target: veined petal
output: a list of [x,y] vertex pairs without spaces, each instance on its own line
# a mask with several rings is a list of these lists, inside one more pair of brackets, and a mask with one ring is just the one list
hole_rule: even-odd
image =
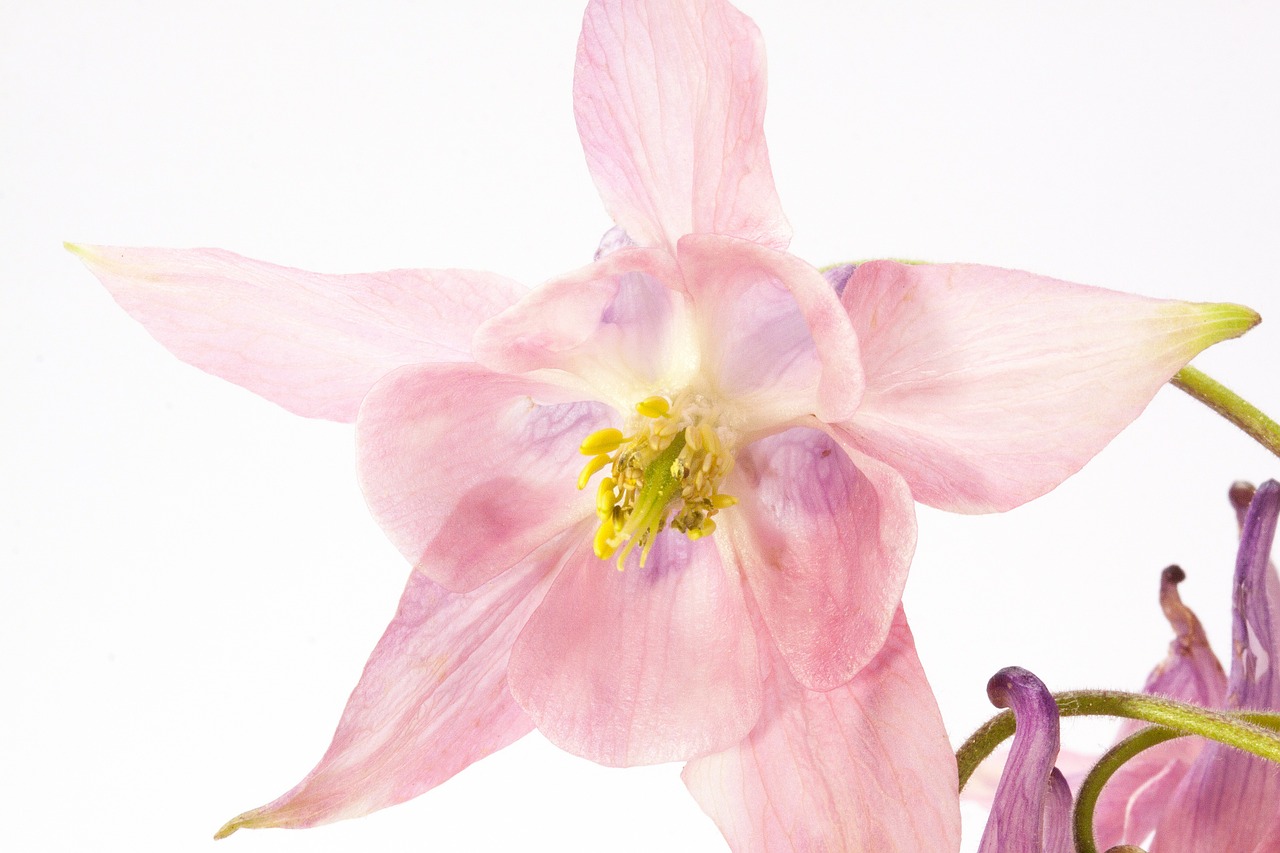
[[521,560],[541,544],[594,513],[594,494],[576,489],[578,473],[584,460],[577,449],[585,435],[615,425],[616,415],[601,403],[575,401],[575,395],[559,387],[493,373],[477,365],[412,365],[390,375],[371,390],[356,422],[359,476],[370,509],[391,540],[419,570],[450,590],[464,592],[482,585]]
[[634,551],[624,571],[594,555],[587,535],[516,642],[508,672],[512,693],[546,737],[567,751],[607,765],[624,766],[686,759],[720,749],[745,737],[760,713],[760,686],[755,644],[738,579],[724,570],[714,544],[707,539],[694,542],[669,531],[658,536],[642,568]]
[[470,361],[470,337],[481,322],[505,309],[526,292],[526,288],[496,274],[463,270],[401,270],[355,275],[325,275],[277,266],[215,249],[186,250],[69,246],[104,284],[118,303],[174,355],[201,369],[238,384],[300,415],[352,422],[363,397],[377,380],[399,366],[413,363]]
[[829,690],[848,681],[877,654],[887,635],[899,603],[916,540],[914,505],[905,482],[891,469],[816,429],[795,428],[752,443],[739,454],[737,467],[727,488],[741,503],[725,514],[722,528],[748,580],[768,630],[795,678],[808,689]]
[[506,664],[514,639],[546,589],[545,578],[565,549],[563,543],[549,543],[520,566],[469,594],[450,593],[417,571],[411,574],[395,617],[372,654],[342,716],[329,749],[314,770],[292,790],[271,803],[244,813],[228,822],[217,835],[222,838],[241,828],[287,827],[301,828],[358,816],[410,799],[436,786],[475,761],[507,745],[530,731],[534,724],[512,699],[506,684]]
[[1047,791],[1045,797],[1043,836],[1043,845],[1044,853],[1074,853],[1072,817],[1072,795],[1066,777],[1055,767],[1051,772]]
[[856,411],[864,385],[857,338],[848,316],[826,279],[814,268],[794,256],[746,241],[713,235],[694,235],[679,240],[678,260],[697,315],[705,372],[718,387],[720,398],[731,401],[750,432],[811,414],[826,422],[843,421]]
[[[1183,737],[1147,749],[1123,765],[1109,780],[1097,802],[1094,820],[1095,840],[1102,851],[1122,843],[1141,844],[1155,828],[1175,791],[1206,742],[1199,738]],[[1166,659],[1150,673],[1143,692],[1211,708],[1221,707],[1226,691],[1226,675],[1209,646],[1204,630],[1194,612],[1181,601],[1176,587],[1186,576],[1178,566],[1170,566],[1161,573],[1160,604],[1175,633]],[[1146,725],[1137,721],[1124,723],[1117,735],[1118,742]]]
[[[1061,791],[1051,779],[1059,746],[1059,714],[1052,695],[1034,675],[1018,667],[1008,667],[997,673],[988,683],[988,695],[997,707],[1012,707],[1018,725],[1011,751],[999,784],[978,853],[1046,853],[1046,807],[1061,808]],[[1057,832],[1059,815],[1055,814],[1050,828]]]
[[591,0],[584,17],[574,79],[574,111],[590,171],[609,213],[639,244],[674,250],[677,239],[688,233],[721,233],[785,249],[791,234],[775,190],[763,130],[766,87],[763,43],[755,24],[724,0]]
[[1022,272],[972,265],[911,265],[878,261],[859,265],[841,296],[861,341],[867,392],[849,427],[863,449],[894,467],[907,479],[917,500],[943,509],[965,512],[1003,511],[1045,493],[1081,467],[1144,409],[1157,390],[1195,355],[1209,345],[1242,333],[1259,321],[1256,313],[1240,306],[1184,303],[1146,298],[1063,282]]
[[[1158,825],[1152,853],[1221,853],[1225,851],[1268,851],[1264,843],[1280,834],[1280,765],[1214,742],[1203,747]],[[1280,483],[1271,480],[1258,489],[1246,517],[1236,564],[1232,663],[1226,705],[1228,709],[1277,710],[1280,706],[1280,678],[1275,669],[1280,663],[1277,629],[1280,616],[1280,582],[1268,561],[1280,511]]]
[[722,752],[688,762],[683,773],[685,784],[704,811],[713,818],[735,853],[814,853],[818,851],[881,851],[885,853],[942,853],[959,849],[960,835],[955,761],[933,696],[919,662],[905,618],[899,609],[888,638],[878,654],[851,682],[827,692],[808,691],[791,677],[787,667],[772,649],[761,649],[765,673],[764,704],[759,722],[743,742]]
[[624,411],[652,392],[656,385],[675,382],[677,388],[698,370],[698,354],[679,271],[666,253],[650,249],[618,248],[603,254],[598,261],[541,286],[507,310],[481,325],[472,342],[477,361],[494,370],[506,373],[525,373],[537,370],[560,370],[582,380],[579,386]]

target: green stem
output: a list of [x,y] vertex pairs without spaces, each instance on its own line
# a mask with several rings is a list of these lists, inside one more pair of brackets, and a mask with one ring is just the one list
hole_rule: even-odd
[[1187,736],[1187,734],[1158,726],[1148,726],[1118,743],[1102,756],[1081,784],[1073,814],[1073,822],[1076,853],[1098,853],[1093,831],[1093,819],[1097,800],[1104,785],[1121,766],[1146,749],[1172,739]]
[[[1160,697],[1115,691],[1067,691],[1053,695],[1061,716],[1110,716],[1141,720],[1168,728],[1180,733],[1200,735],[1241,749],[1269,760],[1280,762],[1280,734],[1231,715]],[[989,755],[998,744],[1014,733],[1015,725],[1012,712],[1006,711],[995,716],[980,728],[961,746],[956,755],[960,789],[964,787],[979,763]]]
[[[1148,726],[1118,743],[1102,756],[1084,779],[1077,794],[1073,818],[1075,844],[1077,853],[1098,853],[1093,833],[1093,820],[1097,801],[1104,786],[1120,767],[1143,751],[1160,743],[1191,734],[1157,726]],[[1229,715],[1269,729],[1280,731],[1280,715],[1256,712],[1242,712]]]
[[1205,404],[1232,423],[1276,455],[1280,457],[1280,425],[1247,401],[1195,367],[1186,366],[1170,380],[1171,384]]

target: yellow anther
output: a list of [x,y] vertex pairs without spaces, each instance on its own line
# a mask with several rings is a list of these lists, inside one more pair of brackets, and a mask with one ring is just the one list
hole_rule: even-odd
[[716,524],[712,519],[707,518],[696,528],[690,529],[686,534],[690,540],[697,540],[710,535],[716,530]]
[[614,491],[615,483],[613,479],[609,477],[605,477],[599,484],[597,495],[597,502],[596,506],[598,516],[602,519],[610,518],[615,504],[615,498]]
[[701,450],[702,446],[702,434],[696,426],[692,425],[685,428],[685,434],[686,446],[695,452]]
[[593,550],[597,557],[601,559],[606,559],[613,555],[617,547],[609,544],[609,540],[614,536],[615,530],[612,520],[610,519],[602,522],[594,537],[593,544]]
[[642,401],[636,405],[636,411],[644,417],[653,418],[658,418],[667,414],[670,409],[670,403],[665,397],[659,396],[652,396]]
[[580,452],[585,455],[593,456],[611,453],[621,445],[625,438],[620,430],[613,428],[606,428],[594,432],[586,437],[580,446]]
[[710,424],[704,422],[699,425],[699,429],[702,435],[702,443],[706,448],[709,456],[718,455],[721,453],[721,443],[717,434]]
[[711,500],[712,506],[718,509],[724,509],[738,504],[738,499],[734,496],[722,493],[712,496]]
[[610,455],[602,453],[592,458],[582,470],[579,476],[577,487],[580,490],[584,489],[592,476],[604,467],[610,463]]

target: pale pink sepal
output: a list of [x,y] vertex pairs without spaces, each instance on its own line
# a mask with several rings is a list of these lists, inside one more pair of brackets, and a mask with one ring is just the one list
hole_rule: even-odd
[[866,390],[861,407],[848,426],[862,447],[906,476],[917,500],[947,510],[969,512],[1003,511],[1047,492],[1076,471],[1142,411],[1162,384],[1206,346],[1243,333],[1259,320],[1255,313],[1239,306],[1163,301],[1078,285],[1016,271],[973,265],[911,265],[879,260],[858,266],[842,295],[861,343]]
[[577,450],[584,437],[599,429],[616,425],[614,412],[601,403],[574,401],[574,395],[561,388],[489,371],[475,364],[410,366],[396,371],[373,388],[360,411],[356,429],[359,477],[370,509],[391,540],[418,569],[448,589],[464,593],[494,578],[551,538],[594,513],[594,493],[576,489],[578,471],[587,460]]
[[410,799],[437,785],[479,759],[515,741],[532,729],[533,723],[510,696],[506,677],[507,661],[515,638],[546,590],[546,579],[565,549],[562,542],[552,542],[511,571],[469,594],[450,593],[420,573],[412,572],[395,617],[374,650],[340,720],[331,745],[321,761],[301,783],[275,801],[234,818],[218,832],[219,839],[241,828],[301,828],[357,816]]
[[574,77],[574,110],[589,169],[609,213],[639,244],[673,249],[680,236],[691,233],[721,233],[785,249],[791,233],[776,194],[763,131],[766,79],[763,41],[753,22],[722,0],[592,0],[585,13]]
[[881,652],[849,683],[827,692],[808,691],[792,678],[785,664],[770,649],[762,652],[765,673],[764,704],[758,724],[743,742],[725,751],[689,762],[683,772],[684,781],[699,805],[715,821],[735,853],[851,853],[945,853],[959,849],[960,829],[955,760],[937,706],[919,662],[905,618],[900,609]]
[[537,370],[560,370],[583,381],[578,386],[626,412],[662,383],[687,381],[697,368],[697,352],[680,274],[670,255],[659,250],[624,247],[604,253],[598,261],[542,285],[516,304],[480,325],[472,342],[477,362],[503,373],[525,373]]
[[[1094,820],[1095,839],[1101,850],[1126,842],[1139,845],[1154,831],[1172,796],[1206,742],[1201,738],[1183,737],[1147,749],[1124,764],[1109,780],[1096,804]],[[1143,692],[1211,708],[1222,707],[1228,680],[1217,658],[1210,648],[1203,627],[1193,611],[1182,602],[1176,586],[1186,577],[1180,568],[1172,566],[1161,572],[1160,605],[1175,634],[1166,657],[1148,676]],[[1131,721],[1124,724],[1117,736],[1118,741],[1138,731],[1145,723]]]
[[369,274],[325,275],[277,266],[215,249],[187,250],[69,246],[109,290],[119,304],[177,357],[206,371],[236,383],[300,415],[352,421],[365,394],[378,379],[397,367],[412,363],[469,361],[471,334],[482,321],[510,306],[527,291],[524,287],[495,274],[464,270],[396,270]]
[[886,637],[904,586],[916,539],[914,504],[905,482],[888,467],[816,429],[795,428],[755,442],[744,449],[726,490],[738,497],[741,504],[724,513],[720,534],[729,537],[769,631],[794,677],[809,690],[828,690],[844,683],[877,654]]
[[755,645],[738,578],[724,569],[712,539],[693,542],[671,530],[659,535],[642,568],[634,551],[624,571],[594,556],[588,534],[560,573],[541,606],[515,642],[509,674],[512,693],[547,738],[565,750],[609,766],[624,766],[682,760],[724,748],[746,736],[760,713],[760,688]]
[[863,372],[854,327],[827,280],[813,267],[796,257],[752,242],[717,235],[691,235],[678,241],[678,258],[684,282],[694,304],[704,368],[723,399],[731,400],[746,432],[812,414],[829,423],[844,420],[855,413],[863,392]]

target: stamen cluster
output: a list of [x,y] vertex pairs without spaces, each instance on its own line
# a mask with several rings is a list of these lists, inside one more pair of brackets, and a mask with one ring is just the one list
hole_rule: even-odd
[[717,491],[720,483],[734,465],[717,426],[718,413],[702,395],[677,396],[675,405],[663,396],[648,397],[635,406],[638,416],[629,435],[611,427],[588,435],[579,451],[592,457],[579,475],[578,488],[583,490],[593,476],[608,465],[610,473],[599,482],[597,493],[597,514],[601,521],[593,542],[597,556],[604,560],[617,553],[617,566],[621,570],[630,551],[639,544],[642,548],[640,562],[642,567],[656,535],[668,525],[695,540],[711,534],[717,528],[713,517],[718,511],[738,503],[735,497]]

